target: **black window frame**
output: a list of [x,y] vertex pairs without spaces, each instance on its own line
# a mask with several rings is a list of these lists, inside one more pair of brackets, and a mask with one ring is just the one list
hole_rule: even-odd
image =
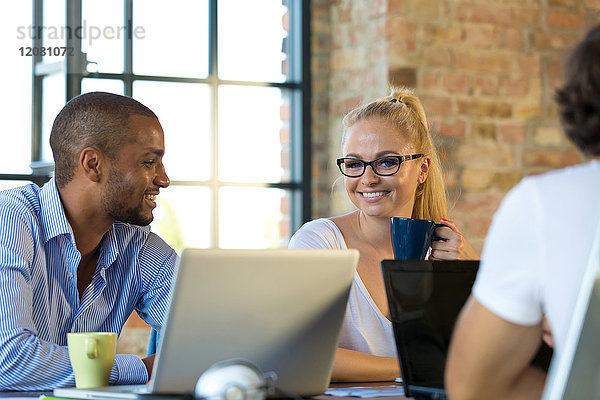
[[[133,42],[131,37],[124,39],[124,72],[118,73],[86,72],[87,62],[86,56],[82,51],[81,38],[67,36],[65,46],[74,48],[74,56],[65,57],[64,67],[62,62],[51,64],[43,63],[41,54],[37,53],[32,58],[31,174],[0,174],[0,180],[16,180],[31,181],[41,186],[52,177],[52,163],[42,159],[42,132],[43,78],[53,73],[65,73],[65,102],[81,94],[81,83],[84,78],[116,79],[124,82],[124,95],[133,96],[133,81],[153,81],[195,83],[204,83],[210,85],[213,97],[212,114],[213,138],[218,138],[218,88],[223,85],[247,85],[278,88],[288,90],[291,94],[290,132],[291,136],[290,160],[291,182],[277,182],[261,184],[262,187],[288,190],[291,194],[290,228],[292,233],[311,218],[311,116],[310,23],[310,0],[281,0],[288,8],[290,16],[290,32],[285,44],[291,61],[289,65],[291,82],[258,82],[226,80],[218,78],[218,26],[218,0],[209,0],[209,75],[204,79],[160,76],[137,75],[133,73]],[[65,27],[76,27],[82,25],[82,0],[65,0]],[[33,26],[43,26],[43,0],[33,0]],[[231,185],[217,181],[213,185],[213,212],[218,215],[218,188]],[[133,19],[133,0],[124,0],[124,24]],[[218,248],[218,222],[215,214],[213,230],[213,244]],[[34,35],[32,46],[40,48],[44,45],[42,36]],[[174,181],[173,184],[191,184],[195,183]],[[232,185],[252,187],[251,183]],[[218,180],[216,172],[212,180]],[[215,164],[218,155],[214,154]]]

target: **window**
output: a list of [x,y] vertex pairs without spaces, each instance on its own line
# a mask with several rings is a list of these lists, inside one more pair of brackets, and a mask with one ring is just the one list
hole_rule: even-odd
[[[18,2],[0,14],[0,32],[2,39],[0,43],[0,50],[4,57],[0,65],[0,85],[3,89],[4,94],[0,98],[3,128],[0,134],[2,145],[0,149],[0,189],[19,185],[25,183],[20,180],[31,180],[29,167],[31,156],[31,109],[32,63],[31,58],[21,55],[20,47],[31,46],[31,41],[23,40],[26,36],[27,26],[31,24],[32,6],[31,2]],[[39,181],[44,183],[45,178]]]
[[[155,0],[34,0],[32,30],[26,32],[32,42],[21,46],[73,48],[73,56],[33,55],[31,160],[35,171],[45,171],[52,159],[48,139],[53,120],[65,101],[81,93],[99,90],[132,96],[151,108],[158,116],[165,132],[165,167],[173,183],[158,198],[153,229],[178,250],[183,247],[262,248],[286,246],[288,238],[310,215],[310,133],[309,114],[310,94],[308,38],[308,1],[274,0],[177,0],[170,2]],[[9,165],[0,164],[4,173]],[[0,179],[13,179],[6,175],[0,175]]]

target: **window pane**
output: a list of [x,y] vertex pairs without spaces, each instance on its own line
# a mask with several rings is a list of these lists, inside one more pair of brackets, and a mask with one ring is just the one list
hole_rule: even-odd
[[208,0],[174,0],[167,3],[162,0],[135,0],[133,4],[133,25],[138,28],[138,35],[133,34],[133,69],[135,74],[192,77],[206,77],[208,73]]
[[225,187],[220,189],[219,200],[219,243],[221,248],[272,248],[285,247],[290,235],[289,210],[290,192],[278,189],[231,187]]
[[89,78],[84,78],[82,81],[82,93],[86,93],[96,91],[102,91],[122,95],[124,94],[124,86],[123,81],[118,80]]
[[173,185],[162,190],[157,198],[158,207],[154,210],[154,220],[152,224],[152,230],[160,236],[178,252],[184,247],[195,247],[206,248],[211,247],[212,213],[211,191],[208,187],[180,186]]
[[286,78],[282,71],[286,57],[286,53],[282,52],[283,40],[287,35],[284,25],[284,15],[288,9],[280,1],[266,0],[242,1],[238,0],[219,0],[218,5],[219,77],[223,79],[238,80],[283,82]]
[[124,39],[128,36],[130,28],[134,34],[133,26],[124,24],[124,7],[123,0],[105,0],[101,1],[93,0],[83,0],[82,5],[83,32],[86,35],[82,37],[82,51],[87,54],[88,61],[98,63],[89,67],[95,71],[115,73],[119,73],[123,72],[124,66]]
[[[42,42],[44,47],[62,47],[66,46],[66,39],[70,33],[66,28],[66,17],[65,0],[43,0],[43,27],[34,27],[34,35],[38,37],[42,37]],[[43,62],[55,62],[64,60],[65,56],[63,55],[56,56],[43,56]]]
[[42,152],[41,159],[44,161],[53,161],[52,153],[49,142],[51,130],[54,120],[62,108],[65,104],[66,95],[65,88],[65,78],[63,74],[55,74],[47,76],[43,79],[42,120]]
[[212,165],[212,150],[210,129],[209,96],[210,92],[208,85],[159,82],[135,81],[133,88],[133,96],[154,111],[161,122],[165,135],[165,152],[164,162],[167,173],[171,180],[208,180],[211,175]]
[[32,2],[25,2],[19,1],[4,7],[0,15],[0,54],[2,54],[2,61],[0,65],[0,86],[5,94],[0,97],[0,105],[3,127],[0,133],[0,173],[10,173],[25,174],[31,172],[29,168],[31,149],[31,86],[32,62],[31,57],[21,56],[19,47],[32,47],[31,34],[28,28],[31,24]]
[[9,188],[14,188],[30,184],[34,183],[33,182],[20,180],[16,181],[10,180],[0,180],[0,190],[11,189]]
[[283,168],[287,152],[283,151],[281,138],[283,134],[282,116],[288,119],[281,111],[283,103],[281,89],[273,88],[242,86],[220,86],[219,94],[219,179],[232,182],[281,182],[285,172]]

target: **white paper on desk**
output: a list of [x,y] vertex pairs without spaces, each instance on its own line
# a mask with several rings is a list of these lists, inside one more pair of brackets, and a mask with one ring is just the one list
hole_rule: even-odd
[[349,397],[368,398],[375,397],[396,396],[400,396],[404,395],[404,391],[403,387],[396,385],[388,385],[390,386],[372,387],[355,387],[333,388],[329,388],[325,393],[325,395],[340,397]]

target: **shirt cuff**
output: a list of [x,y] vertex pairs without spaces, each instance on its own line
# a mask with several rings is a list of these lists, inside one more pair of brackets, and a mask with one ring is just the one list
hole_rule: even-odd
[[130,384],[144,384],[148,382],[149,378],[147,369],[143,361],[138,356],[126,354],[118,354],[115,356],[115,360],[110,376],[110,383],[113,384],[125,385]]

